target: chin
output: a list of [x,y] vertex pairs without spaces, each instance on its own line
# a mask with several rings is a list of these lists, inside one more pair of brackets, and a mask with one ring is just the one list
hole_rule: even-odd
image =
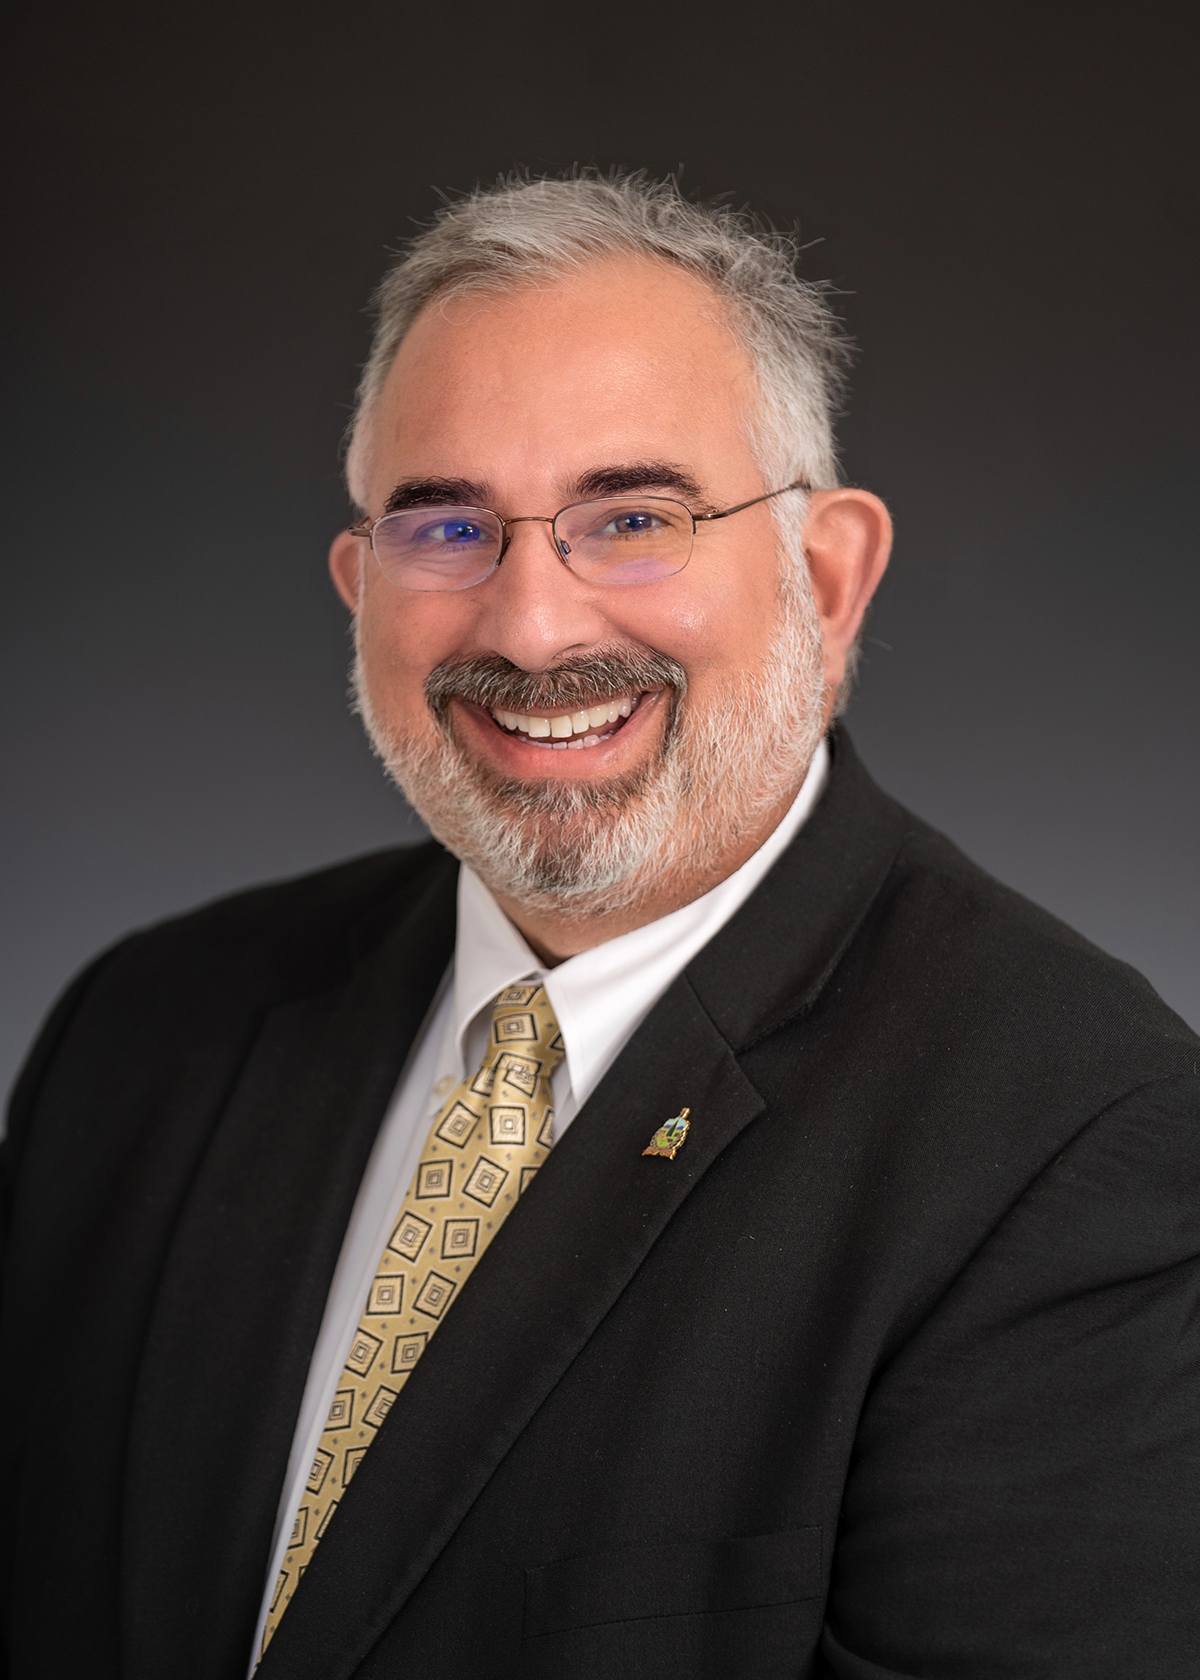
[[681,812],[675,777],[658,762],[626,776],[599,781],[503,778],[471,761],[454,742],[448,741],[429,754],[395,753],[388,742],[382,755],[391,775],[436,838],[477,874],[494,893],[531,908],[591,916],[630,906],[649,893],[671,868],[669,835]]

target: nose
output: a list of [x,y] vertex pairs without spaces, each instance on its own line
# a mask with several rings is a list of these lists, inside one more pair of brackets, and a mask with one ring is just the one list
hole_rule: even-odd
[[527,517],[510,521],[510,539],[499,566],[479,589],[481,609],[480,640],[488,648],[524,670],[544,670],[568,653],[578,653],[601,643],[610,632],[597,585],[580,578],[563,562],[554,543],[550,521]]

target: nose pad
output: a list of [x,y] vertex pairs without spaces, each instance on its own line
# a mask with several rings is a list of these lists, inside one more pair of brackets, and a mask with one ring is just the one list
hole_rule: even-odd
[[555,551],[557,557],[565,564],[568,556],[572,551],[570,546],[554,534],[552,520],[545,516],[521,516],[505,522],[505,532],[503,545],[496,561],[497,568],[502,563],[516,537],[511,527],[521,523],[543,523],[551,528],[549,532],[552,547]]

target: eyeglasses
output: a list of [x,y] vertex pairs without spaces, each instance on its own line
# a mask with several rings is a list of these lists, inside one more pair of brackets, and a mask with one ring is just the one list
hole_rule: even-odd
[[549,523],[557,556],[578,576],[593,582],[627,584],[664,579],[683,570],[690,561],[697,525],[725,518],[792,490],[809,490],[807,482],[798,481],[727,509],[698,515],[676,499],[628,494],[594,499],[563,507],[555,516],[520,516],[506,520],[491,510],[466,506],[431,506],[386,513],[373,521],[364,520],[349,529],[351,535],[368,538],[387,581],[403,588],[420,591],[457,591],[482,583],[500,564],[510,541],[510,527],[523,522]]

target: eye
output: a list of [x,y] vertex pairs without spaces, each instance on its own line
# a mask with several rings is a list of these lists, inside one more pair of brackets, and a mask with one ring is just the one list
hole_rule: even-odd
[[654,533],[663,529],[665,523],[660,515],[648,509],[623,509],[598,528],[596,535],[603,537],[638,537]]
[[451,547],[460,548],[479,544],[487,538],[482,526],[475,522],[461,519],[442,519],[423,525],[413,534],[412,542],[421,547]]

